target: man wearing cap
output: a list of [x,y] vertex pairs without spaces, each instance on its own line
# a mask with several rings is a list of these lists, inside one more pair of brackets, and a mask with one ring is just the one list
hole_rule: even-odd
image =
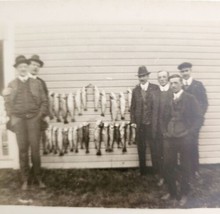
[[138,75],[140,84],[135,87],[132,92],[131,111],[131,122],[137,125],[137,129],[136,139],[138,151],[140,170],[141,175],[146,175],[146,147],[147,143],[150,147],[152,164],[155,171],[156,165],[156,149],[154,141],[156,135],[158,115],[158,108],[159,104],[158,95],[159,88],[157,85],[153,84],[148,81],[150,73],[145,66],[141,66],[138,70]]
[[157,74],[157,78],[159,85],[160,90],[159,91],[159,112],[158,123],[157,138],[156,143],[157,141],[157,164],[159,179],[158,186],[159,186],[163,185],[164,181],[163,176],[164,178],[163,167],[163,132],[164,124],[163,117],[164,109],[165,109],[169,106],[170,102],[171,101],[173,96],[172,93],[170,86],[169,79],[169,72],[164,70],[160,70]]
[[[174,199],[180,199],[180,205],[183,206],[187,201],[187,196],[189,192],[189,184],[191,172],[191,165],[190,154],[191,146],[190,144],[192,136],[195,130],[197,130],[200,125],[202,121],[202,116],[200,108],[198,103],[194,96],[182,90],[182,80],[181,75],[175,74],[169,77],[171,88],[173,95],[172,99],[169,106],[164,109],[163,120],[163,124],[164,150],[164,168],[167,170],[164,170],[165,179],[168,186],[168,193],[162,197],[163,200]],[[176,174],[177,169],[178,153],[180,156],[180,164],[179,168],[180,170],[178,174],[180,175],[180,193],[177,192],[177,187],[176,183],[178,180],[177,172]]]
[[31,149],[31,159],[35,176],[39,184],[40,188],[44,188],[45,186],[41,179],[41,172],[40,149],[40,121],[47,115],[48,111],[48,101],[47,97],[39,80],[28,78],[28,60],[22,55],[17,57],[14,66],[18,74],[17,78],[9,83],[8,87],[3,92],[7,114],[10,119],[8,124],[8,128],[16,134],[17,141],[19,150],[19,158],[21,175],[22,183],[22,190],[28,190],[28,181],[30,172],[29,167],[29,146]]
[[[202,111],[203,117],[204,119],[204,116],[207,110],[208,106],[208,101],[205,87],[204,86],[200,81],[193,79],[191,75],[192,69],[192,64],[188,62],[184,62],[178,66],[178,68],[183,79],[183,89],[187,92],[193,95],[194,95],[198,102]],[[197,131],[196,129],[193,135],[192,145],[191,154],[192,168],[192,172],[198,179],[199,175],[199,153],[198,144],[199,132],[201,128],[200,126]]]

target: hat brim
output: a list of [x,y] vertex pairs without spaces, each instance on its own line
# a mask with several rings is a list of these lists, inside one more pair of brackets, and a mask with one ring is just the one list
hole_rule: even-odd
[[151,74],[151,72],[147,72],[149,73],[141,74],[142,75],[137,74],[136,76],[139,76],[137,77],[141,76],[145,76]]
[[20,60],[20,61],[15,63],[13,66],[16,67],[20,64],[24,64],[22,63],[28,64],[28,60],[27,60],[23,59],[25,60]]
[[33,61],[39,63],[42,68],[44,64],[44,62],[43,61],[35,59],[29,59],[28,61],[29,65],[31,61]]

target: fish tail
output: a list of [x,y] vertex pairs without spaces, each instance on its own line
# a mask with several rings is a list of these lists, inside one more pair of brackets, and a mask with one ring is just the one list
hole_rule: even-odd
[[89,150],[86,150],[86,154],[90,153],[89,152]]
[[76,147],[75,152],[76,153],[78,153],[78,149]]
[[96,154],[97,156],[101,156],[101,151],[99,149]]
[[103,113],[101,113],[101,116],[104,117],[106,115]]
[[125,153],[123,152],[127,152],[127,148],[123,148],[122,152]]
[[96,108],[93,110],[96,112],[99,110]]
[[81,114],[83,113],[78,113],[79,116],[83,115]]
[[125,120],[125,117],[123,116],[120,117],[122,118],[120,119]]
[[87,111],[87,107],[86,108],[85,106],[84,111]]

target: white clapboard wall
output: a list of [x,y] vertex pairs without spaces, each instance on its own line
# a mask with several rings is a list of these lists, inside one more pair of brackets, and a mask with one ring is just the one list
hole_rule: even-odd
[[[15,36],[15,51],[16,55],[23,54],[29,57],[33,54],[39,54],[45,63],[45,67],[41,71],[40,75],[47,83],[49,90],[63,93],[74,92],[78,89],[89,84],[95,85],[109,93],[114,91],[117,95],[120,91],[126,92],[127,88],[132,88],[138,83],[136,73],[140,65],[146,65],[151,74],[151,82],[157,83],[156,76],[157,71],[163,69],[167,70],[173,73],[177,72],[177,65],[185,61],[189,61],[194,65],[193,70],[193,76],[197,79],[203,82],[207,90],[209,102],[209,107],[206,115],[204,127],[202,128],[199,141],[200,159],[200,163],[220,163],[220,68],[220,27],[215,25],[199,23],[195,24],[187,24],[166,25],[147,23],[143,25],[77,25],[73,24],[59,25],[24,25],[16,27]],[[62,157],[55,155],[49,155],[41,157],[44,167],[63,168],[98,168],[121,167],[134,167],[138,166],[138,158],[135,145],[129,146],[127,153],[123,154],[121,150],[117,149],[112,153],[105,153],[104,148],[101,156],[96,156],[96,152],[94,148],[94,144],[90,142],[90,153],[86,155],[84,150],[80,150],[79,154],[69,153]],[[88,102],[89,108],[87,112],[83,112],[83,116],[76,116],[77,124],[85,121],[93,123],[100,118],[100,110],[96,114],[93,109],[93,97],[92,93],[88,97]],[[107,110],[108,114],[104,120],[110,120],[109,110]],[[128,111],[125,119],[129,119]],[[91,137],[93,135],[91,127]]]

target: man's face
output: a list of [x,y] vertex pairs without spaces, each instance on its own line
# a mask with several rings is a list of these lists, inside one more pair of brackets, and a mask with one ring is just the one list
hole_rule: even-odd
[[29,71],[31,74],[35,76],[36,75],[38,75],[41,65],[40,67],[40,63],[33,61],[31,61],[29,65]]
[[175,78],[171,78],[170,81],[170,83],[171,89],[173,93],[178,93],[182,88],[182,82],[180,78],[176,77]]
[[158,75],[158,81],[161,86],[165,86],[168,82],[168,73],[165,71],[161,71],[163,72],[159,72]]
[[184,68],[180,70],[180,73],[183,79],[188,80],[190,78],[191,74],[191,68]]
[[28,73],[28,65],[26,63],[22,63],[20,64],[16,67],[16,71],[17,70],[19,76],[25,77]]
[[149,75],[139,75],[141,76],[137,76],[139,77],[139,81],[141,84],[145,84],[148,80],[149,79]]

